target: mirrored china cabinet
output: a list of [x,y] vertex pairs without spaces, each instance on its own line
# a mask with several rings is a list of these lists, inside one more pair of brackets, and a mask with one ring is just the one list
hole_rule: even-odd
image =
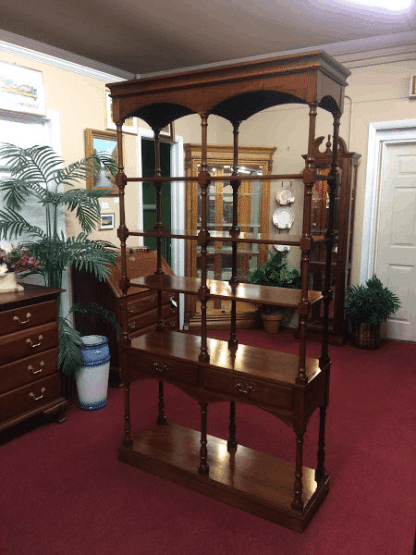
[[[276,147],[258,147],[240,146],[238,150],[239,172],[251,176],[258,176],[258,180],[241,181],[237,194],[238,220],[241,231],[257,234],[268,232],[269,226],[270,196],[270,181],[261,181],[261,176],[270,175],[272,171],[272,158]],[[233,224],[233,190],[229,180],[213,182],[207,188],[207,225],[209,232],[230,231]],[[214,241],[208,245],[206,256],[207,278],[226,281],[230,279],[232,274],[232,242]],[[247,243],[240,245],[237,254],[237,280],[248,282],[249,273],[259,267],[267,260],[268,254],[267,244]],[[233,165],[233,147],[224,145],[207,145],[208,171],[212,177],[231,178]],[[201,229],[202,216],[201,209],[201,187],[196,183],[190,183],[186,191],[186,229],[189,234],[197,235]],[[231,301],[215,299],[207,301],[207,328],[227,329],[231,322]],[[201,278],[202,259],[201,246],[194,241],[188,241],[186,247],[186,276]],[[202,145],[184,144],[186,177],[197,177],[201,169]],[[185,307],[185,326],[189,329],[199,329],[201,325],[201,303],[195,296],[187,295]],[[242,302],[237,304],[236,324],[238,328],[254,328],[257,322],[255,304]]]

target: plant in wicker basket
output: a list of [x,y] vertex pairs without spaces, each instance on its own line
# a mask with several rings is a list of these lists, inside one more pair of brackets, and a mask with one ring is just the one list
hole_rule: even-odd
[[347,322],[351,325],[352,333],[352,339],[355,346],[366,348],[377,348],[381,344],[380,324],[399,309],[400,305],[400,301],[398,297],[386,287],[382,283],[375,275],[367,281],[365,285],[349,286],[347,290],[345,306],[345,315]]

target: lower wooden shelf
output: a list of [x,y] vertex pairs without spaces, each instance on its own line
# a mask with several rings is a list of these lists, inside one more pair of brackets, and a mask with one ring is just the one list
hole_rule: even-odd
[[169,480],[252,514],[279,524],[298,532],[304,532],[328,492],[330,477],[326,475],[318,485],[315,480],[315,471],[303,466],[303,489],[302,498],[305,508],[301,511],[296,511],[291,508],[295,476],[295,464],[239,445],[235,451],[227,451],[227,441],[210,435],[207,436],[209,475],[198,474],[200,442],[200,432],[173,424],[156,424],[133,438],[132,446],[122,445],[118,451],[118,459],[137,468]]

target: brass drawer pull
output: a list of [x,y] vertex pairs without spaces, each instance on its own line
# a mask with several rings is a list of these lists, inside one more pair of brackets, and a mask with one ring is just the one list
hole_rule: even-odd
[[168,370],[170,368],[164,363],[160,363],[156,361],[156,362],[153,363],[153,365],[156,371],[162,373]]
[[170,326],[172,329],[176,328],[176,322],[170,322]]
[[42,342],[43,337],[44,336],[40,335],[38,337],[38,343],[34,344],[31,338],[28,338],[25,342],[31,346],[31,348],[35,348],[41,345],[41,340]]
[[174,297],[171,296],[169,299],[171,305],[170,307],[171,311],[173,311],[178,308],[178,305],[174,298]]
[[136,325],[136,322],[130,322],[129,321],[128,326],[130,329],[135,329]]
[[256,387],[254,383],[252,382],[247,381],[243,380],[235,380],[234,383],[240,393],[247,394],[252,393],[250,392],[255,391]]
[[39,369],[37,370],[36,371],[32,365],[29,365],[28,367],[28,371],[32,373],[34,375],[41,373],[44,369],[44,365],[45,365],[44,361],[41,361],[39,365]]
[[34,392],[29,393],[29,396],[32,397],[35,402],[41,400],[44,396],[44,392],[46,391],[45,387],[42,387],[41,391],[41,395],[37,397],[36,397]]
[[127,307],[127,311],[130,313],[133,313],[134,312],[136,307],[134,306],[136,305],[131,305]]
[[26,315],[26,320],[19,320],[21,319],[17,316],[14,316],[13,319],[13,321],[17,322],[21,325],[28,323],[31,317],[31,313],[29,311]]

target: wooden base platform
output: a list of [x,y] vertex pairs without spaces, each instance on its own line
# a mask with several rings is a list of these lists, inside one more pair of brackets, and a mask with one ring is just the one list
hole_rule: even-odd
[[196,431],[173,424],[157,424],[134,437],[132,446],[121,446],[118,451],[119,460],[150,473],[154,474],[260,517],[279,524],[298,532],[303,532],[310,522],[328,492],[329,476],[325,476],[318,486],[315,480],[315,471],[303,466],[303,495],[304,508],[301,512],[291,509],[294,490],[295,464],[239,445],[235,451],[227,452],[227,441],[208,435],[208,453],[209,475],[198,474],[200,442],[200,433]]

